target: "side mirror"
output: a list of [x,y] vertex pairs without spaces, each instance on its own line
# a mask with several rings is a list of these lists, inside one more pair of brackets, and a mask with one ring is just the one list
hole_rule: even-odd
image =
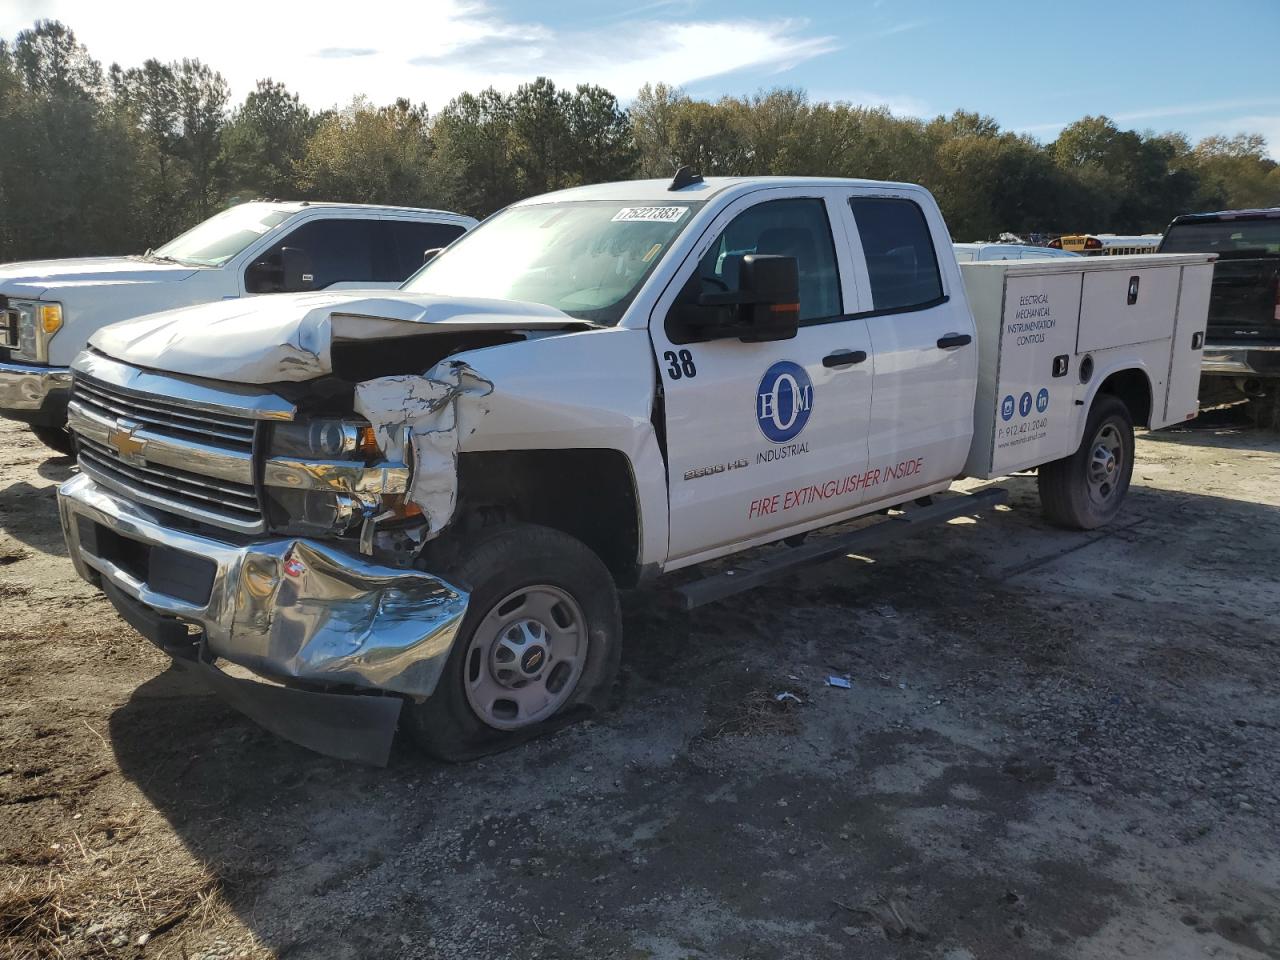
[[282,271],[282,289],[286,292],[296,292],[312,290],[314,286],[314,279],[310,255],[301,248],[285,246],[281,248],[280,254]]
[[277,292],[281,289],[280,268],[278,263],[274,264],[268,260],[264,259],[252,263],[245,269],[245,289],[251,293],[266,293]]
[[440,253],[445,249],[444,247],[428,248],[423,252],[423,264],[429,263]]
[[797,335],[799,311],[799,281],[797,260],[793,257],[777,255],[749,254],[742,257],[739,275],[739,290],[699,293],[701,282],[697,275],[691,278],[670,316],[667,333],[674,343],[683,343],[735,338],[745,342],[763,342],[790,339]]
[[799,312],[799,287],[798,264],[795,257],[776,255],[750,254],[743,257],[740,276],[740,286],[744,299],[743,307],[750,332],[740,338],[745,342],[762,342],[789,339],[797,336]]

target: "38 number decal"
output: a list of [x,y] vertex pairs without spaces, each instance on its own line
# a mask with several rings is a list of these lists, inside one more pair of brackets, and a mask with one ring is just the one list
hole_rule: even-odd
[[663,355],[664,360],[669,364],[667,374],[672,381],[684,378],[693,379],[697,374],[696,366],[689,350],[683,349],[678,352],[672,351],[666,351]]

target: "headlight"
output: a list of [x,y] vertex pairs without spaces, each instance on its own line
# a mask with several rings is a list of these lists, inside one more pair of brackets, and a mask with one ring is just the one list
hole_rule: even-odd
[[317,418],[312,420],[274,425],[269,454],[275,456],[327,459],[372,459],[379,455],[373,428],[366,421],[335,418]]
[[10,300],[10,308],[18,314],[18,342],[17,353],[27,359],[39,362],[48,362],[48,341],[62,326],[63,320],[62,304],[23,300]]
[[344,534],[370,518],[391,514],[407,518],[421,512],[405,500],[410,469],[402,462],[385,460],[377,445],[374,430],[366,421],[349,418],[321,417],[272,426],[263,479],[268,501],[271,527],[278,532],[306,535]]

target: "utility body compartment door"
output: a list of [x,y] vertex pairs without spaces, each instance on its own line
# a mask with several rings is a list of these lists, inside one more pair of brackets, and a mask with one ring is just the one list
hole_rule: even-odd
[[[650,333],[662,389],[669,479],[669,569],[770,540],[856,508],[866,495],[866,424],[871,402],[870,340],[865,322],[847,318],[857,301],[838,196],[829,187],[760,189],[734,200],[709,224],[656,303],[650,317]],[[672,309],[704,295],[736,290],[741,257],[749,253],[795,256],[800,274],[800,326],[794,339],[746,343],[736,337],[687,343]]]
[[1158,268],[1112,270],[1084,273],[1077,351],[1082,353],[1119,346],[1147,342],[1168,337],[1178,298],[1177,272]]
[[1059,458],[1074,449],[1076,417],[1073,395],[1078,382],[1073,361],[1083,278],[1079,273],[1042,274],[1008,275],[998,341],[994,354],[998,364],[996,379],[1000,391],[991,397],[997,408],[993,437],[992,472],[1007,472]]
[[[1171,348],[1167,396],[1162,419],[1163,423],[1169,424],[1194,418],[1199,410],[1200,373],[1215,264],[1183,266],[1180,284],[1175,331]],[[1152,417],[1158,416],[1161,411],[1155,410]]]

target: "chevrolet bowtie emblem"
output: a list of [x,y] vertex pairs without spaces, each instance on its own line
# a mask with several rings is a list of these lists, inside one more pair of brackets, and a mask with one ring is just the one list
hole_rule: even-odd
[[124,461],[137,462],[142,460],[147,443],[146,439],[136,437],[135,433],[139,428],[139,424],[126,420],[117,420],[115,426],[108,431],[107,442],[120,456]]

